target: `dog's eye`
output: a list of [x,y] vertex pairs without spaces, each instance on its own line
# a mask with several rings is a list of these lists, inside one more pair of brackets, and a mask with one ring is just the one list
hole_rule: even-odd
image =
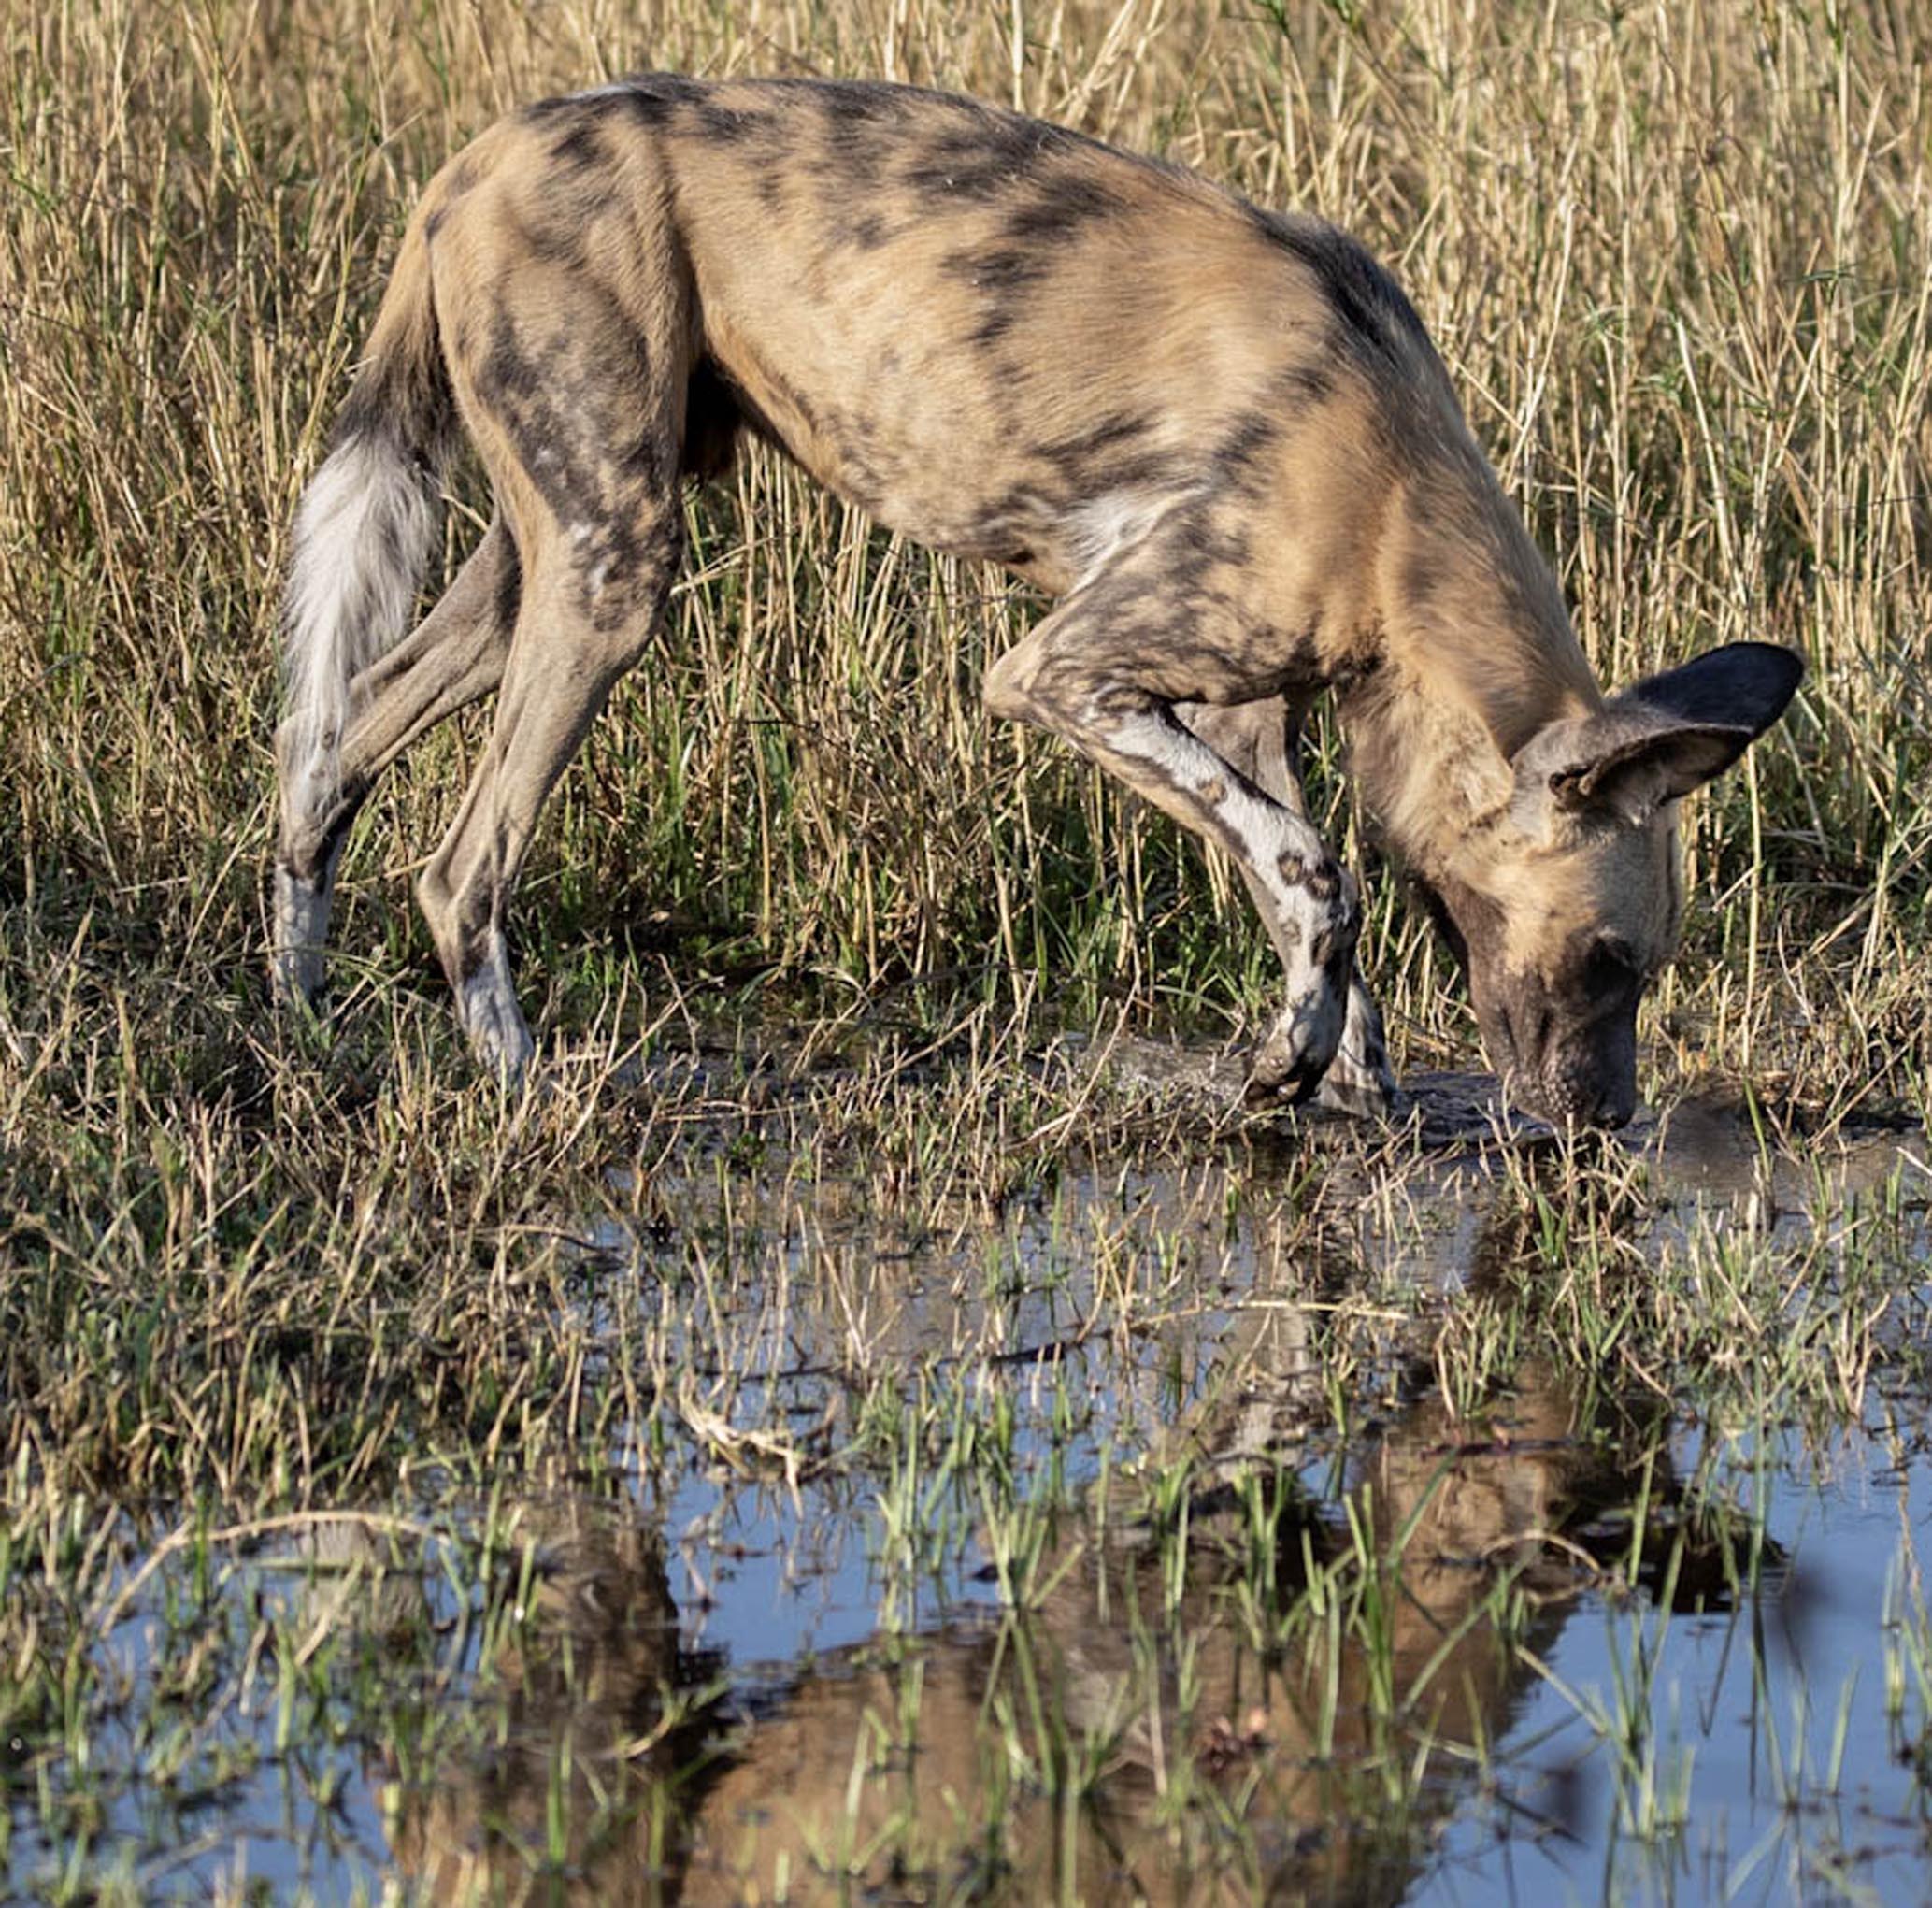
[[1640,984],[1644,977],[1643,967],[1634,949],[1618,936],[1604,936],[1593,942],[1582,965],[1580,977],[1584,991],[1591,996],[1599,997],[1624,985]]

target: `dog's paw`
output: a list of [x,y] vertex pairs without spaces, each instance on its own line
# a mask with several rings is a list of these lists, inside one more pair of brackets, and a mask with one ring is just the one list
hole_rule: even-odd
[[327,889],[300,879],[286,866],[277,866],[274,878],[274,944],[270,966],[270,996],[280,1008],[312,1011],[324,981],[324,946],[328,932],[331,898]]
[[537,1049],[516,999],[506,952],[500,937],[493,937],[487,954],[457,989],[457,1014],[479,1065],[513,1091],[521,1088],[528,1078]]
[[1343,1036],[1347,1005],[1346,995],[1325,983],[1286,1006],[1254,1053],[1243,1092],[1243,1103],[1254,1110],[1283,1104],[1298,1107],[1316,1094],[1336,1057]]
[[1334,1011],[1330,993],[1287,1007],[1255,1053],[1243,1095],[1244,1103],[1253,1110],[1311,1102],[1322,1110],[1356,1119],[1382,1121],[1402,1118],[1411,1104],[1390,1069],[1380,1010],[1358,975],[1352,974],[1340,1013],[1338,1038],[1328,1038]]
[[1338,1053],[1313,1097],[1313,1103],[1318,1109],[1358,1120],[1379,1122],[1398,1120],[1406,1114],[1411,1103],[1385,1065],[1379,1069],[1362,1067],[1344,1052]]

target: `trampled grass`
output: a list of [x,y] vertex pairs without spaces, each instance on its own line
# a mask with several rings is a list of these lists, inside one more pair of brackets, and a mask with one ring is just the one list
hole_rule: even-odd
[[[1233,1899],[1272,1878],[1397,1894],[1496,1819],[1541,1849],[1525,1773],[1566,1714],[1612,1772],[1597,1839],[1639,1854],[1624,1879],[1868,1876],[1846,1820],[1839,1682],[1770,1728],[1795,1808],[1759,1845],[1697,1853],[1696,1727],[1666,1714],[1674,1608],[1750,1628],[1769,1587],[1806,1583],[1788,1480],[1846,1439],[1915,1476],[1925,1414],[1923,1175],[1911,1143],[1853,1194],[1836,1139],[1925,1112],[1932,752],[1919,661],[1932,545],[1932,252],[1925,240],[1932,7],[1125,5],[612,7],[600,0],[204,0],[175,11],[73,0],[0,22],[0,1846],[19,1893],[86,1895],[453,1886],[456,1872],[508,1896],[594,1891],[610,1847],[664,1893],[743,1884],[717,1811],[783,1764],[843,1757],[823,1812],[777,1852],[799,1898],[843,1874],[897,1895],[1156,1888]],[[555,1091],[509,1102],[464,1058],[407,883],[448,820],[479,723],[435,737],[384,786],[349,850],[327,1023],[278,1023],[263,986],[277,582],[293,507],[341,395],[416,182],[508,105],[645,66],[896,77],[1003,98],[1349,225],[1395,267],[1439,342],[1480,436],[1561,572],[1588,653],[1612,681],[1739,637],[1799,647],[1811,669],[1793,715],[1688,812],[1689,936],[1645,1018],[1646,1095],[1674,1121],[1735,1104],[1710,1201],[1686,1203],[1648,1148],[1498,1152],[1418,1127],[1323,1142],[1117,1066],[1146,1040],[1226,1047],[1266,1010],[1273,966],[1228,872],[1052,744],[988,724],[977,682],[1038,608],[1016,584],[893,541],[761,453],[690,505],[694,549],[665,647],[622,689],[551,811],[520,911],[522,975]],[[1475,1034],[1449,969],[1349,807],[1339,738],[1323,736],[1312,789],[1332,835],[1375,874],[1366,956],[1406,1070],[1470,1064]],[[1863,1686],[1909,1785],[1925,1783],[1925,1606],[1910,1536],[1864,1624],[1893,1623]],[[845,1613],[759,1644],[742,1586],[773,1553]],[[238,1824],[294,1796],[308,1854],[249,1867]],[[963,1815],[898,1775],[941,1743]],[[1571,1658],[1585,1610],[1609,1634],[1595,1684]],[[450,557],[478,530],[474,486],[459,472]]]

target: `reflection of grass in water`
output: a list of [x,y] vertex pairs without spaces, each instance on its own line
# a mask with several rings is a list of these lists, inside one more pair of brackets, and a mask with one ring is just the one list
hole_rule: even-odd
[[1915,1543],[1909,1537],[1901,1542],[1886,1589],[1884,1614],[1884,1700],[1890,1742],[1898,1759],[1909,1767],[1921,1806],[1932,1792],[1932,1613],[1928,1613],[1922,1571]]
[[[1042,1810],[1077,1857],[1157,1829],[1172,1859],[1279,1871],[1267,1825],[1304,1819],[1315,1793],[1326,1816],[1352,1823],[1345,1859],[1407,1866],[1470,1776],[1496,1783],[1497,1718],[1467,1701],[1473,1660],[1495,1686],[1537,1659],[1553,1611],[1640,1584],[1665,1608],[1675,1599],[1683,1533],[1698,1522],[1660,1475],[1659,1414],[1629,1375],[1597,1370],[1595,1404],[1525,1405],[1526,1370],[1578,1372],[1576,1238],[1506,1183],[1498,1218],[1480,1236],[1467,1300],[1392,1323],[1384,1288],[1318,1262],[1345,1250],[1323,1201],[1202,1178],[1127,1244],[1133,1197],[1072,1179],[1023,1240],[966,1217],[913,1253],[881,1260],[877,1214],[894,1212],[891,1184],[853,1174],[842,1192],[723,1175],[674,1192],[680,1224],[652,1207],[638,1213],[643,1284],[570,1306],[637,1361],[623,1383],[727,1384],[711,1414],[685,1413],[702,1459],[811,1494],[825,1478],[877,1476],[878,1604],[888,1633],[917,1584],[955,1582],[962,1551],[988,1557],[1012,1615],[966,1720],[1016,1838],[1035,1836]],[[1303,1299],[1312,1337],[1282,1370],[1280,1343],[1208,1351],[1206,1390],[1170,1389],[1166,1354],[1141,1360],[1155,1399],[1194,1398],[1175,1445],[1097,1481],[1101,1526],[1079,1513],[1090,1404],[1063,1348],[1043,1372],[1015,1346],[1015,1298],[1043,1290],[1078,1312],[1080,1263],[1108,1264],[1110,1312],[1060,1335],[1154,1330],[1210,1271],[1201,1242],[1216,1238],[1260,1289],[1235,1288],[1223,1309],[1272,1322]],[[610,1744],[575,1736],[523,1764],[540,1797],[498,1823],[498,1857],[569,1867],[642,1817],[673,1844],[708,1794],[702,1773],[674,1784],[648,1703],[621,1726],[648,1747],[642,1768],[581,1786]],[[798,1851],[836,1871],[894,1857],[923,1873],[950,1849],[923,1797],[902,1795],[900,1749],[923,1741],[916,1699],[895,1683],[893,1707],[860,1728],[837,1788]],[[829,1424],[770,1384],[772,1289],[785,1289],[794,1347],[876,1345],[920,1285],[979,1298],[950,1344],[920,1344],[912,1386],[865,1372]],[[296,1626],[202,1659],[197,1698],[233,1708],[250,1672],[277,1689],[276,1754],[322,1722],[282,1693],[309,1684],[319,1704],[351,1658],[367,1666],[346,1700],[355,1726],[409,1739],[384,1685],[386,1655],[356,1657],[351,1633],[302,1666]],[[1629,1674],[1577,1704],[1616,1754],[1629,1833],[1664,1834],[1686,1772],[1651,1726],[1648,1643],[1638,1637]],[[1225,1413],[1273,1384],[1293,1396],[1304,1438],[1372,1472],[1343,1499],[1224,1460]],[[508,1562],[479,1632],[487,1688],[519,1624],[541,1619],[526,1541],[492,1519],[461,1541]],[[562,1647],[515,1649],[520,1729],[562,1728],[527,1694],[532,1663],[564,1658],[562,1714],[582,1715],[597,1653],[637,1647],[632,1630],[598,1635],[592,1630]],[[475,1727],[431,1708],[442,1729],[404,1749],[406,1787],[441,1792],[477,1755]],[[1069,1645],[1103,1627],[1066,1614],[1096,1569],[1114,1574],[1108,1616],[1126,1643],[1102,1663],[1053,1679]],[[1765,1373],[1773,1413],[1831,1402],[1834,1369],[1778,1360]],[[1783,1289],[1795,1251],[1757,1235],[1720,1270],[1754,1290]],[[1485,1474],[1546,1477],[1553,1519],[1506,1513]],[[1634,1254],[1645,1224],[1618,1167],[1603,1225]],[[70,1585],[71,1610],[110,1611],[106,1545]],[[1639,1313],[1624,1322],[1631,1370],[1651,1368],[1669,1343]],[[1756,1565],[1726,1561],[1705,1575],[1734,1600],[1754,1595]],[[97,1728],[117,1710],[110,1679],[84,1682],[79,1714]],[[1462,1585],[1418,1639],[1404,1614],[1444,1583]],[[1322,1371],[1345,1368],[1361,1379],[1338,1422]],[[1614,1444],[1624,1455],[1587,1490],[1571,1473]],[[200,1573],[231,1566],[189,1537],[178,1548]],[[1688,1306],[1686,1278],[1653,1265],[1647,1275]],[[1312,1277],[1271,1251],[1285,1236],[1309,1254]],[[222,1605],[190,1603],[184,1638]],[[932,1652],[909,1638],[902,1659],[913,1671]],[[1762,1528],[1747,1517],[1738,1544],[1748,1557]],[[447,1837],[471,1817],[430,1815]],[[1708,1272],[1694,1236],[1682,1264]],[[200,1779],[217,1796],[233,1772]]]
[[[248,1285],[182,1278],[153,1322],[147,1363],[90,1368],[97,1389],[155,1399],[147,1420],[102,1416],[76,1391],[72,1444],[14,1473],[0,1628],[32,1780],[21,1850],[78,1846],[80,1874],[113,1867],[137,1806],[167,1813],[198,1797],[215,1816],[285,1779],[298,1797],[372,1796],[368,1743],[394,1757],[397,1847],[472,1839],[496,1713],[536,1737],[501,1804],[497,1857],[573,1865],[649,1829],[674,1855],[735,1768],[756,1772],[760,1731],[848,1729],[837,1791],[791,1786],[833,1813],[800,1829],[797,1860],[944,1866],[961,1827],[905,1783],[904,1749],[936,1727],[995,1767],[1010,1818],[967,1810],[985,1861],[1018,1859],[1006,1836],[1087,1865],[1153,1835],[1161,1862],[1269,1873],[1318,1860],[1282,1825],[1339,1819],[1320,1860],[1405,1872],[1461,1796],[1512,1785],[1496,1749],[1558,1623],[1582,1599],[1729,1607],[1757,1596],[1763,1511],[1727,1512],[1717,1475],[1671,1482],[1667,1394],[1728,1427],[1847,1421],[1869,1384],[1922,1384],[1924,1295],[1896,1283],[1920,1217],[1890,1197],[1719,1228],[1629,1157],[1498,1156],[1487,1180],[1458,1169],[1452,1199],[1495,1202],[1481,1227],[1424,1229],[1444,1163],[1399,1145],[1381,1159],[1333,1150],[1283,1181],[1272,1155],[1183,1106],[1161,1126],[1101,1090],[1090,1116],[1114,1164],[1039,1178],[1008,1139],[1041,1090],[1027,1081],[1009,1100],[969,1039],[909,1069],[895,1044],[848,1044],[838,1071],[786,1063],[657,1074],[607,1101],[655,1147],[615,1182],[571,1182],[579,1104],[516,1109],[494,1130],[498,1177],[372,1144],[373,1169],[415,1197],[354,1219],[389,1248],[335,1255],[334,1329],[365,1348],[352,1399],[265,1334],[308,1319],[294,1251],[255,1279],[266,1322],[254,1354],[214,1361]],[[649,1686],[614,1710],[585,1696],[637,1642],[588,1615],[546,1649],[524,1499],[553,1457],[670,1496],[680,1476],[866,1522],[880,1649],[901,1665],[857,1712],[838,1704],[856,1670],[812,1667],[722,1766]],[[475,1642],[369,1635],[353,1593],[302,1620],[263,1619],[244,1591],[255,1563],[187,1524],[149,1582],[126,1576],[154,1536],[111,1520],[113,1459],[165,1493],[241,1441],[309,1476],[236,1470],[257,1489],[399,1496],[437,1532],[434,1576]],[[1688,1770],[1646,1680],[1652,1643],[1632,1633],[1626,1673],[1574,1696],[1624,1784],[1626,1832],[1666,1837]],[[983,1559],[1006,1641],[956,1665],[916,1633]],[[157,1295],[131,1280],[91,1299],[126,1322]],[[495,1219],[451,1241],[446,1215],[463,1199]],[[189,1413],[175,1399],[188,1352],[206,1357]],[[486,1508],[454,1526],[433,1506],[451,1491]],[[161,1608],[162,1628],[137,1646],[120,1619]],[[478,1146],[475,1108],[445,1100],[462,1144]],[[570,1184],[586,1215],[559,1227],[550,1202]],[[1159,1164],[1189,1150],[1220,1156],[1171,1174]],[[451,1355],[470,1359],[466,1389],[438,1370]],[[388,1467],[363,1456],[386,1424]],[[615,1739],[645,1745],[611,1773]]]
[[[1899,240],[1921,189],[1899,76],[1923,66],[1932,22],[1632,16],[1613,31],[1556,8],[1417,16],[1324,7],[1025,17],[1016,68],[1000,10],[654,12],[425,4],[370,33],[339,0],[292,12],[212,6],[158,35],[109,0],[10,29],[0,254],[0,1847],[54,1894],[161,1886],[172,1841],[222,1849],[282,1779],[325,1842],[345,1795],[379,1839],[383,1756],[395,1757],[395,1820],[500,1735],[542,1652],[524,1501],[702,1472],[868,1522],[879,1626],[905,1652],[811,1858],[998,1880],[1003,1803],[1044,1810],[1066,1872],[1152,1828],[1174,1859],[1255,1876],[1297,1857],[1268,1832],[1315,1792],[1399,1873],[1458,1782],[1509,1786],[1480,1702],[1461,1741],[1430,1715],[1479,1640],[1505,1668],[1581,1595],[1682,1596],[1682,1535],[1724,1514],[1706,1460],[1667,1502],[1660,1401],[1722,1434],[1850,1423],[1878,1386],[1924,1391],[1922,1243],[1896,1177],[1848,1205],[1824,1156],[1838,1122],[1874,1097],[1923,1099],[1925,721],[1912,689],[1925,578],[1926,286]],[[761,456],[692,509],[694,558],[664,658],[625,687],[551,822],[522,921],[533,1002],[571,1051],[549,1100],[506,1107],[465,1070],[404,892],[478,728],[427,744],[351,850],[334,1016],[316,1029],[273,1025],[259,999],[274,568],[411,182],[503,103],[647,61],[881,72],[1009,95],[1351,223],[1396,262],[1577,602],[1584,643],[1614,678],[1739,635],[1798,643],[1815,665],[1802,712],[1689,816],[1692,949],[1648,1019],[1662,1094],[1713,1053],[1754,1069],[1752,1155],[1821,1155],[1814,1190],[1766,1174],[1717,1219],[1671,1208],[1653,1167],[1617,1153],[1502,1156],[1496,1186],[1393,1141],[1340,1158],[1177,1097],[1111,1090],[1056,1040],[1252,1023],[1271,982],[1226,876],[1050,744],[993,730],[977,712],[978,670],[1033,612],[1007,583],[889,543]],[[716,1766],[675,1784],[685,1739],[637,1692],[626,1780],[565,1743],[508,1834],[542,1876],[644,1813],[664,1862]],[[981,1557],[1013,1614],[961,1729],[986,1779],[961,1823],[915,1810],[897,1761],[950,1675],[913,1632]],[[372,1551],[291,1615],[256,1602],[260,1563],[209,1530],[362,1503],[431,1525],[429,1557]],[[1467,1018],[1389,881],[1373,897],[1369,951],[1410,1067],[1467,1057]],[[1619,1683],[1575,1695],[1614,1745],[1633,1822],[1668,1837],[1682,1773],[1646,1705],[1656,1671],[1633,1629]],[[1516,1529],[1485,1475],[1530,1477],[1552,1504],[1604,1453],[1629,1493],[1548,1535]],[[1132,1616],[1090,1702],[1053,1683],[1056,1639],[1109,1632],[1078,1598],[1110,1569]],[[1163,1203],[1107,1202],[1081,1175],[1092,1160],[1187,1165]],[[1753,1597],[1766,1532],[1753,1509],[1711,1564],[1709,1596]],[[1550,1453],[1504,1423],[1533,1369],[1571,1399]],[[1911,1746],[1925,1627],[1903,1616],[1887,1647]],[[1416,1584],[1467,1591],[1420,1656],[1404,1654]],[[1423,1542],[1450,1513],[1508,1542],[1447,1565]],[[1498,1209],[1440,1296],[1458,1205]],[[736,1026],[792,1020],[780,1058],[741,1064]],[[1345,839],[1334,737],[1314,760],[1315,801]],[[802,1319],[818,1352],[809,1380],[767,1382]],[[564,1684],[611,1653],[564,1628]],[[733,1028],[712,1064],[680,1072],[702,1026]],[[641,1039],[659,1070],[622,1083],[610,1058]],[[1831,1784],[1785,1745],[1795,1793]],[[1245,1652],[1254,1701],[1219,1674]]]

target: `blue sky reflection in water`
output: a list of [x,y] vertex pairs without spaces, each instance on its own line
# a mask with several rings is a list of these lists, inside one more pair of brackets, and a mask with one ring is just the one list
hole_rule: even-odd
[[[680,1190],[681,1233],[606,1238],[585,1297],[620,1343],[665,1320],[651,1356],[680,1379],[649,1440],[622,1438],[599,1481],[508,1484],[494,1501],[434,1481],[369,1527],[327,1519],[202,1543],[132,1534],[105,1643],[84,1866],[39,1831],[28,1788],[79,1783],[58,1757],[15,1772],[8,1892],[59,1894],[65,1877],[134,1898],[196,1897],[257,1883],[280,1898],[449,1888],[453,1850],[490,1886],[594,1898],[621,1873],[637,1898],[733,1899],[724,1847],[751,1796],[809,1807],[852,1791],[855,1743],[881,1729],[880,1768],[944,1773],[952,1742],[1012,1705],[1018,1659],[1077,1757],[1094,1743],[1073,1895],[1103,1901],[1197,1872],[1161,1813],[1184,1757],[1250,1840],[1250,1877],[1381,1901],[1922,1900],[1932,1867],[1932,1637],[1917,1563],[1932,1502],[1932,1406],[1905,1343],[1925,1311],[1922,1190],[1910,1155],[1876,1147],[1822,1187],[1817,1160],[1772,1162],[1722,1147],[1657,1157],[1671,1178],[1644,1218],[1644,1251],[1724,1253],[1727,1234],[1790,1249],[1816,1284],[1830,1262],[1805,1245],[1885,1210],[1900,1357],[1870,1371],[1858,1418],[1770,1423],[1720,1388],[1691,1411],[1624,1375],[1598,1390],[1528,1356],[1501,1391],[1459,1414],[1444,1408],[1446,1327],[1479,1309],[1495,1269],[1494,1187],[1466,1158],[1340,1210],[1333,1270],[1284,1284],[1273,1222],[1217,1168],[1076,1173],[989,1223],[940,1212],[883,1225],[855,1184],[736,1195],[728,1227],[708,1227],[702,1184]],[[874,1881],[880,1900],[976,1885],[1017,1900],[1038,1882],[1023,1869],[972,1871],[937,1838],[929,1872]],[[1378,1734],[1351,1714],[1372,1696],[1351,1655],[1357,1622],[1383,1625],[1401,1727]],[[1390,1558],[1380,1608],[1310,1621],[1305,1574],[1334,1596],[1362,1549]],[[1336,1432],[1327,1307],[1352,1306],[1344,1434]],[[1810,1329],[1831,1295],[1793,1285],[1793,1327]],[[1266,1650],[1210,1641],[1269,1634],[1281,1691],[1253,1681]],[[705,1255],[729,1246],[736,1270],[705,1304]],[[1256,1519],[1270,1532],[1269,1586],[1254,1590]],[[1378,1786],[1395,1784],[1398,1827],[1376,1821]],[[1494,1649],[1484,1626],[1509,1605],[1511,1647]],[[1024,1768],[1008,1772],[1020,1815],[1036,1803]],[[1023,1716],[1003,1740],[1039,1746]]]

